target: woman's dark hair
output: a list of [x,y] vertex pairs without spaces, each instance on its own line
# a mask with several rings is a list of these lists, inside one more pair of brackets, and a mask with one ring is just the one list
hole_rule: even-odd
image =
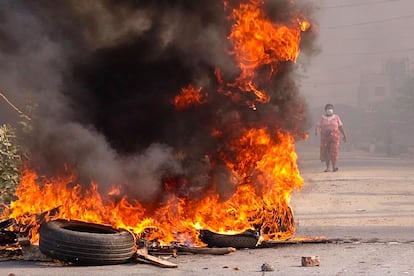
[[333,105],[331,104],[326,104],[325,106],[325,110],[329,109],[333,109]]

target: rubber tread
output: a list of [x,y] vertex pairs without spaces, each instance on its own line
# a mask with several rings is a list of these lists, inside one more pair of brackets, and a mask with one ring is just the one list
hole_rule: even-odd
[[118,230],[111,227],[102,225],[77,221],[57,220],[42,224],[39,231],[40,235],[39,248],[41,252],[55,259],[82,265],[95,265],[118,264],[127,262],[135,253],[135,240],[132,234],[125,230]]

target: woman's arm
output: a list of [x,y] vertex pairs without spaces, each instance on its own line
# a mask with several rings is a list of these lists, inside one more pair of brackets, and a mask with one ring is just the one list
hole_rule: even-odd
[[347,139],[346,136],[345,131],[343,125],[340,125],[339,128],[339,130],[343,136],[343,140],[345,143]]
[[319,131],[319,133],[321,133],[322,117],[317,121],[317,122],[315,126],[315,136],[317,136]]

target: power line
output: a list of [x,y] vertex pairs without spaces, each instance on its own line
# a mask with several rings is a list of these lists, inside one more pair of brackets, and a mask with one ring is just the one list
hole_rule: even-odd
[[368,36],[364,37],[348,37],[344,36],[338,37],[337,33],[336,35],[332,33],[327,37],[330,39],[339,39],[342,41],[377,41],[392,40],[394,41],[403,39],[407,40],[411,40],[414,39],[414,34],[402,35],[393,34],[385,36],[381,36],[369,37]]
[[414,51],[414,48],[407,48],[403,49],[399,49],[391,50],[376,52],[358,52],[340,53],[332,53],[326,55],[330,56],[338,56],[361,55],[378,55],[392,53],[404,53]]
[[400,1],[398,0],[382,0],[378,1],[368,2],[349,4],[345,4],[333,6],[323,6],[324,9],[331,9],[347,7],[358,7],[362,6],[382,4],[387,3]]
[[358,82],[352,81],[340,81],[336,82],[304,82],[300,84],[299,85],[303,87],[310,87],[327,86],[338,86],[342,85],[346,86],[353,85],[358,85]]
[[414,17],[414,14],[410,14],[408,15],[401,16],[395,17],[393,17],[382,19],[370,21],[356,23],[352,24],[335,26],[319,26],[320,29],[337,29],[349,27],[359,26],[373,24],[386,22],[403,19]]

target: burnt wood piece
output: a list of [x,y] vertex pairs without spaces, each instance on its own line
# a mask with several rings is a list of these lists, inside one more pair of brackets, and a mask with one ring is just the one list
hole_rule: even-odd
[[223,255],[231,253],[236,251],[236,249],[232,247],[217,248],[201,247],[197,247],[175,246],[171,246],[169,247],[149,247],[148,250],[149,254],[157,256],[166,255],[176,256],[178,254],[184,255],[191,254],[202,254],[219,255]]
[[259,240],[259,235],[258,231],[252,230],[248,230],[242,233],[232,235],[216,233],[209,230],[200,230],[200,237],[201,241],[205,243],[210,247],[222,247],[245,248],[256,248]]
[[13,260],[18,260],[22,259],[22,250],[19,246],[15,245],[11,246],[0,246],[0,261]]
[[61,206],[57,206],[57,207],[51,209],[43,212],[37,215],[36,216],[36,220],[38,224],[40,224],[45,223],[48,218],[57,215]]
[[31,244],[30,239],[27,237],[18,237],[17,239],[18,243],[21,247],[30,246]]
[[148,254],[148,249],[146,248],[141,248],[136,251],[136,260],[139,262],[141,262],[158,266],[164,268],[176,268],[179,266],[176,264],[162,259],[155,256]]
[[22,216],[28,218],[33,218],[35,219],[31,222],[26,224],[23,223],[23,224],[16,222],[15,223],[18,232],[21,237],[28,237],[32,228],[47,222],[49,220],[55,216],[59,214],[59,210],[61,206],[59,206],[43,212],[39,214],[33,214],[27,213]]
[[16,222],[14,218],[11,218],[4,220],[0,222],[0,230],[2,230],[12,225]]
[[[177,248],[172,246],[155,247],[153,246],[151,247],[146,247],[148,252],[148,254],[159,256],[164,255],[176,255],[177,253]],[[140,248],[143,248],[139,246],[137,246]]]
[[264,241],[257,247],[264,248],[268,248],[281,246],[291,244],[299,244],[318,243],[333,243],[334,241],[335,240],[324,238],[310,238],[308,239],[293,239],[281,241]]
[[16,233],[11,231],[2,230],[1,232],[0,230],[0,245],[5,246],[17,243],[18,242],[18,238]]
[[219,255],[223,255],[231,253],[236,251],[236,249],[232,247],[211,248],[205,247],[178,247],[177,250],[179,253],[184,252],[184,253],[201,254]]

